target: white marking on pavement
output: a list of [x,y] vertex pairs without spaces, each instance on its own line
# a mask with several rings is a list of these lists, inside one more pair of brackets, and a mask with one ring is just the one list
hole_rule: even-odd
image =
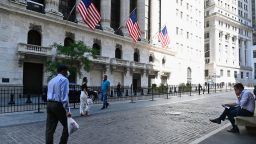
[[203,136],[198,139],[197,139],[190,143],[191,144],[197,144],[210,137],[221,131],[226,128],[230,126],[232,124],[228,123],[223,126],[207,134]]

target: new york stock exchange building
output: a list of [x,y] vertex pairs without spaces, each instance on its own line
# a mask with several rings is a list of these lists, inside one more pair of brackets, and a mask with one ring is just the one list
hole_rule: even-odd
[[[199,1],[197,3],[187,0],[182,3],[171,0],[91,0],[100,13],[101,19],[95,30],[91,30],[83,21],[80,15],[74,7],[80,1],[72,0],[1,0],[0,7],[0,85],[16,85],[28,87],[34,92],[40,91],[41,87],[47,85],[49,75],[46,69],[46,65],[47,61],[51,60],[56,50],[52,45],[58,43],[64,45],[74,41],[82,41],[88,46],[99,51],[97,57],[92,59],[93,65],[89,72],[83,71],[81,75],[76,74],[71,77],[70,83],[81,84],[83,76],[88,78],[88,86],[100,86],[103,74],[107,74],[112,86],[116,86],[120,82],[122,86],[143,87],[147,87],[153,84],[160,85],[188,83],[197,84],[204,83],[204,44],[203,40],[204,30],[204,7],[203,2]],[[126,22],[130,14],[136,8],[137,18],[141,33],[140,40],[135,43],[130,36],[126,26]],[[165,24],[167,26],[170,43],[167,47],[163,48],[158,40],[158,33]]]

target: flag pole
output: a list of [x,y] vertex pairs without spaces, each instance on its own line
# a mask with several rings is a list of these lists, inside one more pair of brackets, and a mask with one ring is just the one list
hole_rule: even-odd
[[[71,14],[77,5],[77,1],[78,2],[77,0],[75,4],[68,15],[67,20],[67,22]],[[80,1],[79,0],[79,2],[80,2]]]
[[[127,22],[127,19],[130,17],[131,13],[133,13],[136,9],[135,7],[133,10],[128,16],[129,17],[126,17],[122,22],[123,24],[126,20]],[[114,33],[118,31],[122,26],[120,25],[117,30],[114,31]]]

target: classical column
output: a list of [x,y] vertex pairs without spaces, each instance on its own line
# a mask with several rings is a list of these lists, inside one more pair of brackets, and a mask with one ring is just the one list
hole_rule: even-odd
[[247,58],[246,56],[247,60],[247,65],[245,66],[253,67],[253,63],[252,63],[251,59],[253,56],[252,57],[253,52],[252,51],[252,46],[251,48],[252,44],[252,41],[251,40],[247,40]]
[[114,30],[110,27],[111,17],[111,0],[101,0],[101,23],[103,30],[109,31],[113,31]]
[[[148,0],[137,0],[137,13],[138,21],[141,32],[141,39],[144,40],[147,38],[145,36],[147,29],[146,30],[147,26],[145,24],[146,18],[147,16],[146,5],[148,5]],[[159,6],[159,0],[156,0],[157,4],[158,2],[158,8]],[[158,14],[159,16],[159,13]]]
[[245,58],[245,53],[244,40],[242,39],[240,39],[241,46],[240,47],[240,66],[245,66],[245,59],[244,56]]
[[126,27],[126,22],[129,17],[130,11],[130,0],[119,0],[121,1],[120,8],[120,23],[121,29],[124,35],[127,36],[128,36],[128,31]]
[[64,15],[60,12],[59,11],[59,0],[45,0],[45,13],[51,15],[56,16],[62,18],[63,16]]
[[159,12],[159,0],[151,0],[150,7],[151,7],[150,16],[150,39],[152,44],[156,44],[158,43],[158,39],[156,38],[154,38],[159,31],[159,15],[160,17]]
[[250,51],[251,51],[249,46],[252,44],[250,42],[252,41],[246,40],[244,42],[244,58],[245,64],[244,62],[245,66],[249,67],[247,66],[251,66],[251,60],[250,57],[251,59]]

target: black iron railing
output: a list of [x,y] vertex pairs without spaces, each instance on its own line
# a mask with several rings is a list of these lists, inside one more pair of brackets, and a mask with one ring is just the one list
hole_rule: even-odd
[[[163,85],[158,87],[154,85],[151,87],[140,87],[136,88],[125,86],[127,87],[116,88],[118,87],[110,87],[110,91],[108,95],[108,99],[111,103],[111,101],[127,101],[134,102],[138,100],[154,100],[157,98],[164,98],[168,99],[174,96],[178,96],[180,97],[186,95],[191,96],[195,95],[208,94],[233,90],[233,85],[225,84],[227,85],[221,84],[200,84],[194,85],[196,84],[190,85],[191,84],[182,85]],[[23,86],[0,86],[0,113],[6,113],[28,111],[36,111],[40,112],[41,110],[46,108],[47,94],[47,88],[45,85],[41,94],[35,94],[25,93],[26,91]],[[69,101],[72,107],[76,108],[80,101],[80,94],[81,90],[80,85],[70,85],[69,97]],[[101,100],[100,86],[88,86],[88,92],[89,96],[93,99],[94,103],[97,104],[102,103]]]

